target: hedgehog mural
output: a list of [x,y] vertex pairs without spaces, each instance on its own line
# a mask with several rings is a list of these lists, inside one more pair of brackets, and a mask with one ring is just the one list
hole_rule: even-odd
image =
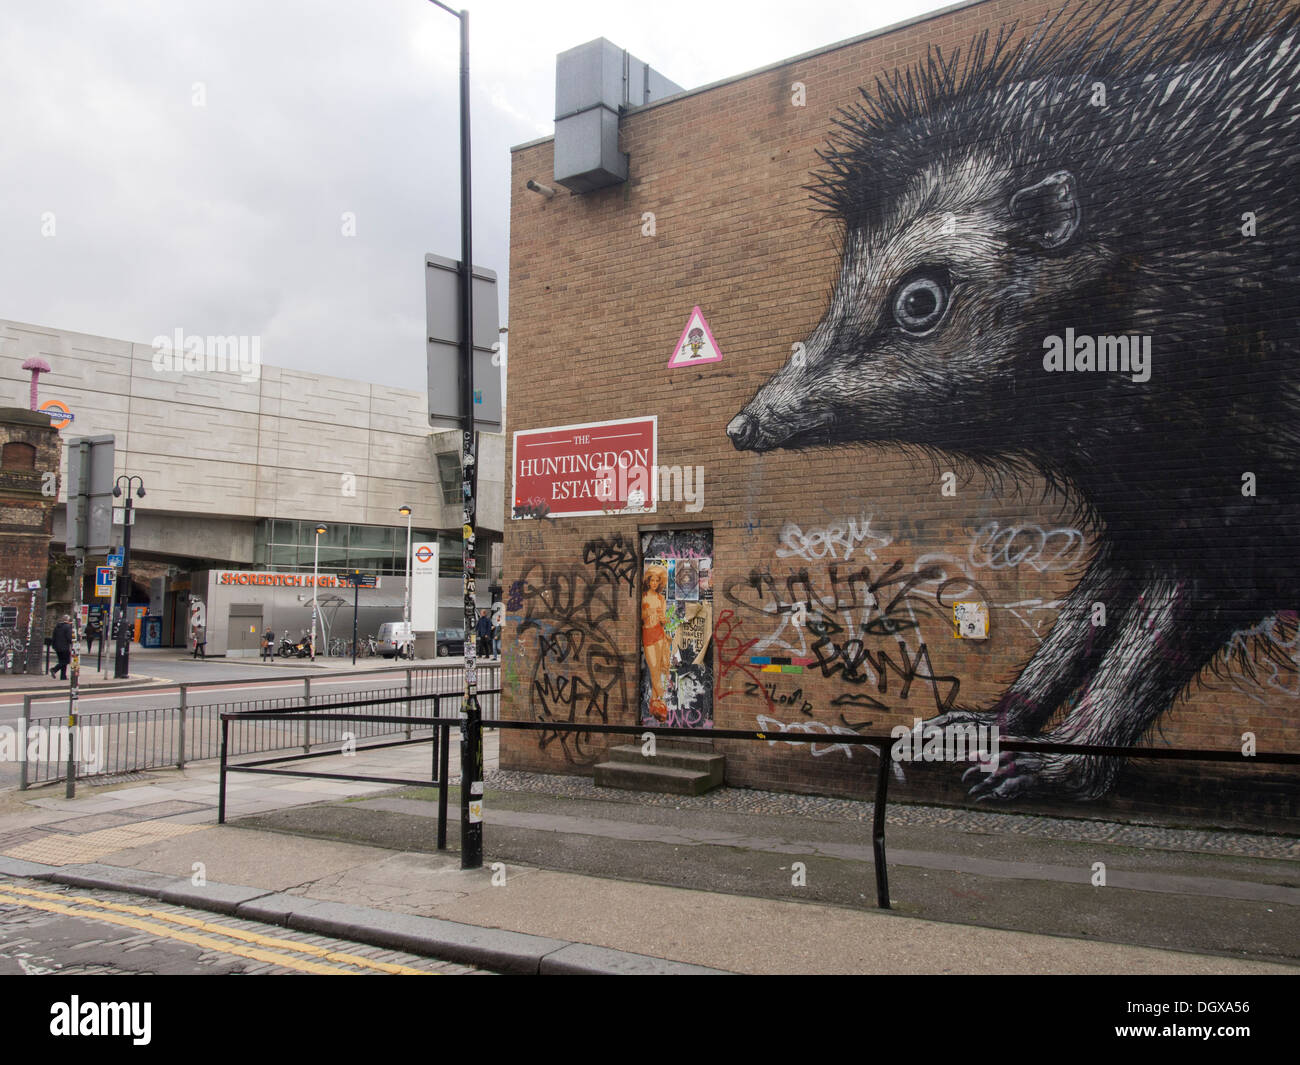
[[[1013,27],[880,81],[840,117],[810,192],[842,227],[842,262],[828,308],[798,355],[774,374],[726,427],[735,448],[759,452],[851,443],[907,447],[956,457],[1001,479],[1034,472],[1073,494],[1100,534],[1097,551],[1043,643],[992,709],[956,711],[937,720],[998,724],[1005,735],[1094,744],[1137,744],[1236,632],[1297,605],[1300,573],[1300,58],[1296,11],[1276,3],[1108,1],[1068,6],[1016,41]],[[1000,765],[971,792],[1000,799],[1045,794],[1088,800],[1109,791],[1119,764],[1115,759],[1004,753]],[[1096,603],[1105,604],[1107,624],[1093,627]],[[1044,732],[1062,707],[1063,723]],[[858,476],[870,484],[869,459]]]

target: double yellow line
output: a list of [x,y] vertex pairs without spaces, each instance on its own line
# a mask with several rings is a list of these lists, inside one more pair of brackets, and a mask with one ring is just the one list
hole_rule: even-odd
[[92,919],[219,952],[319,975],[355,975],[345,969],[280,953],[284,950],[328,961],[396,975],[436,975],[425,970],[379,961],[318,946],[228,927],[180,914],[103,901],[84,896],[67,895],[25,888],[10,884],[0,889],[0,903],[7,903],[47,912]]

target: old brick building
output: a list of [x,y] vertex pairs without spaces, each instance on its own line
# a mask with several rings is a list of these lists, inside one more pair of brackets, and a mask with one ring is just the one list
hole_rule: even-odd
[[31,670],[38,670],[45,631],[44,619],[45,589],[60,457],[60,439],[47,414],[16,408],[1,408],[0,415],[0,614],[0,661],[6,671],[23,671],[30,662]]
[[[1209,26],[1185,4],[1154,34],[1161,7],[1139,1],[1120,14],[1119,59],[1058,42],[1053,58],[1013,52],[1002,74],[962,82],[962,67],[925,66],[932,45],[949,57],[987,31],[986,65],[1001,27],[1015,47],[1053,5],[987,0],[838,44],[741,77],[622,110],[617,128],[629,178],[591,191],[539,196],[526,183],[555,184],[553,138],[513,150],[509,390],[515,467],[507,487],[505,715],[524,719],[762,729],[772,743],[717,742],[731,785],[864,795],[876,777],[877,755],[835,736],[889,729],[960,708],[991,709],[1006,733],[1223,750],[1300,751],[1300,646],[1295,617],[1297,484],[1285,396],[1294,359],[1296,178],[1278,162],[1296,146],[1274,115],[1293,113],[1291,23]],[[1004,792],[1020,809],[1180,814],[1230,825],[1297,825],[1300,791],[1290,768],[1143,762],[1110,772],[1078,761],[1021,759]],[[503,766],[590,774],[612,742],[598,735],[503,732]],[[967,802],[960,765],[900,765],[899,795]],[[1260,127],[1235,146],[1224,140],[1229,117]],[[1255,229],[1255,202],[1271,198],[1273,233]],[[817,746],[780,742],[781,732],[825,734]],[[1178,83],[1175,66],[1201,63],[1202,81]],[[1052,364],[1053,344],[1072,344],[1067,363]],[[634,483],[647,454],[656,470]],[[1278,277],[1266,300],[1249,294]]]

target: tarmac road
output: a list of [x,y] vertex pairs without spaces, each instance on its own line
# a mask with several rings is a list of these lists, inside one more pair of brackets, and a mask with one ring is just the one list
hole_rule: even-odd
[[472,974],[483,970],[328,937],[312,935],[118,892],[82,889],[0,876],[0,975],[288,975],[385,975]]

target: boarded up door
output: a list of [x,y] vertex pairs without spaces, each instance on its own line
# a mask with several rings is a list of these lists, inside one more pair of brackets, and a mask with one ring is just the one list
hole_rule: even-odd
[[709,729],[713,726],[713,538],[711,529],[642,532],[641,645],[640,724]]

